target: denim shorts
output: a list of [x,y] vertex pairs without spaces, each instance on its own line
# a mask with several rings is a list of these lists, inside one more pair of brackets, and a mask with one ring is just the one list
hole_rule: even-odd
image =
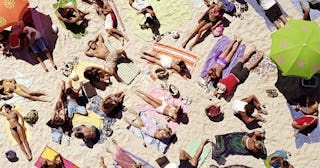
[[40,38],[36,40],[35,40],[31,47],[31,48],[35,54],[39,53],[43,51],[47,50],[47,49],[42,39]]
[[75,112],[76,114],[76,112],[81,114],[86,115],[88,114],[86,110],[85,106],[81,106],[76,103],[78,102],[69,101],[68,104],[67,108],[68,110],[68,118],[73,118],[74,114]]

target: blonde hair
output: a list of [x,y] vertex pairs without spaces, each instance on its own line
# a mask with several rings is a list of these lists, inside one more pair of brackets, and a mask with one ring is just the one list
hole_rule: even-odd
[[217,5],[218,8],[221,9],[224,7],[224,3],[222,2],[218,2]]
[[258,149],[262,149],[263,148],[263,144],[259,141],[255,141],[254,144],[254,146]]

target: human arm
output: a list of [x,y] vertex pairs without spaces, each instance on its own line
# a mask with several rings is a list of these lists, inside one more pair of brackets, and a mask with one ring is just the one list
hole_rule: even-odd
[[13,94],[2,91],[4,92],[1,94],[5,94],[4,95],[0,95],[0,99],[4,99],[7,100],[12,98],[13,96]]
[[[213,25],[212,29],[215,29],[217,27],[221,24],[222,24],[222,19],[221,19],[214,25]],[[222,16],[222,18],[223,18],[223,17]]]
[[259,101],[255,95],[252,95],[244,99],[241,100],[247,103],[250,103],[252,101],[255,103],[253,104],[256,109],[260,111],[261,109],[262,111],[261,105]]
[[104,44],[104,38],[103,37],[99,32],[98,36],[97,36],[95,41],[98,42],[100,43],[98,44]]
[[203,18],[209,11],[211,9],[216,5],[214,4],[213,4],[203,13],[202,14],[199,19],[198,22],[199,24],[201,22]]
[[252,122],[256,119],[255,118],[251,117],[246,114],[246,112],[242,112],[240,111],[239,113],[243,122],[246,122],[244,123],[248,124]]
[[313,106],[308,107],[305,109],[300,107],[299,110],[305,114],[307,115],[311,115],[316,112],[318,111],[318,103],[316,100],[315,104],[311,105]]
[[0,106],[0,115],[7,117],[9,115],[7,113],[3,112],[2,111],[4,104]]
[[24,123],[24,119],[22,115],[17,111],[14,110],[14,111],[18,116],[21,120],[21,124],[25,129]]
[[154,11],[148,8],[143,8],[142,10],[137,12],[137,14],[141,14],[146,12],[150,14],[152,16],[156,16]]

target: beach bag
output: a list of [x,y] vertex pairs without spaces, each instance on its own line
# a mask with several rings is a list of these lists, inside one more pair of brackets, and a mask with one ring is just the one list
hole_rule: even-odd
[[206,115],[210,118],[218,116],[221,112],[220,110],[220,106],[210,105],[212,106],[209,106],[206,110]]
[[19,160],[18,159],[16,155],[16,152],[12,150],[10,150],[6,152],[5,155],[7,159],[11,162],[15,162]]
[[213,29],[213,27],[211,30],[214,37],[218,37],[223,35],[224,27],[223,23],[222,25],[221,23],[219,26]]
[[226,13],[231,13],[235,12],[236,8],[234,3],[233,3],[228,0],[218,0],[224,4],[223,10],[224,9]]
[[31,110],[29,110],[31,111],[26,114],[28,115],[24,117],[24,119],[27,123],[31,124],[35,124],[37,122],[38,118],[38,114],[37,110],[33,109]]

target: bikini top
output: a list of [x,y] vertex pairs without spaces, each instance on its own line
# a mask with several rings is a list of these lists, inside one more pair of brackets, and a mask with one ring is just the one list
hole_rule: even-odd
[[[4,84],[4,91],[8,93],[10,92],[10,88],[11,82],[9,81],[5,81]],[[6,87],[5,88],[5,86],[6,86]]]
[[13,112],[13,113],[10,117],[10,114],[7,118],[8,122],[9,121],[13,119],[18,120],[18,115],[17,114]]
[[222,17],[222,15],[218,10],[217,12],[215,7],[209,10],[209,14],[214,14],[215,17]]

